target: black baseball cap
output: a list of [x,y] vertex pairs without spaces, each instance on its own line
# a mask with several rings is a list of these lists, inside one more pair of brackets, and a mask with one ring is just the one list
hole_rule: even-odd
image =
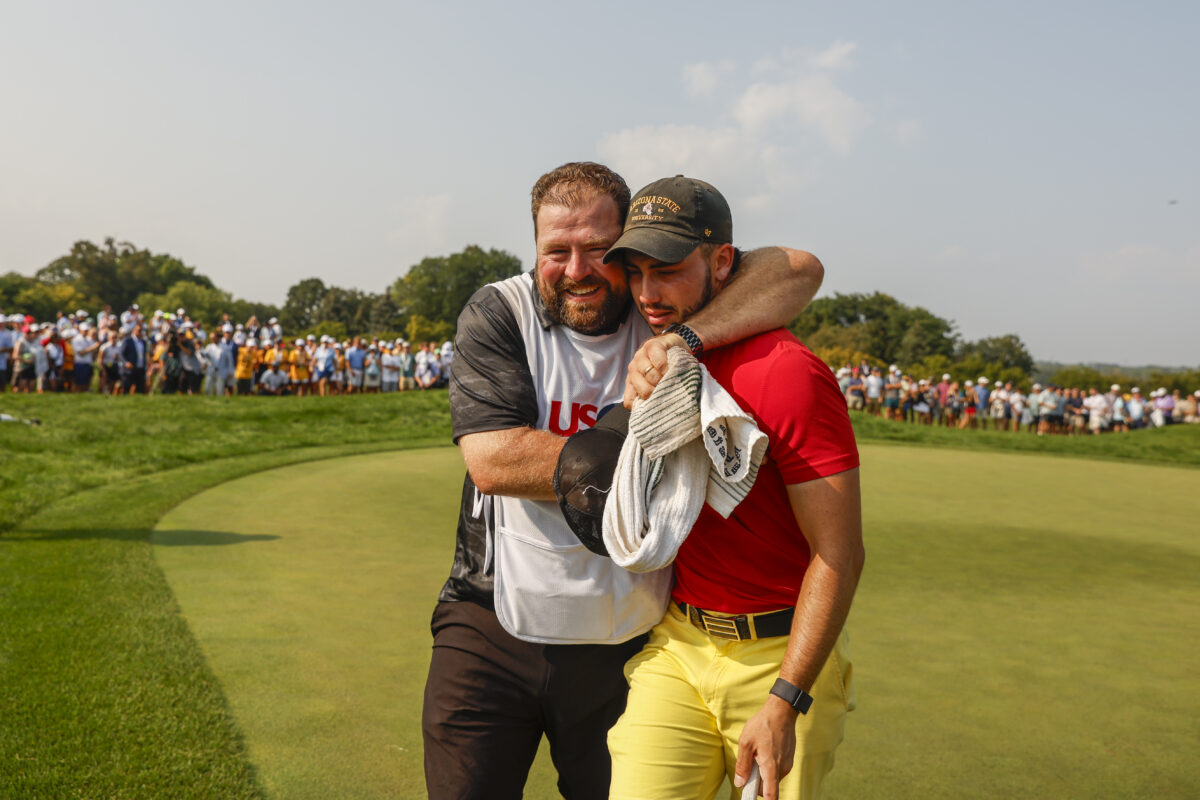
[[603,540],[603,513],[611,489],[617,463],[628,432],[629,411],[618,403],[603,413],[594,427],[578,432],[567,439],[556,466],[553,482],[555,493],[567,524],[583,544],[595,554],[609,556]]
[[682,260],[702,243],[732,243],[732,219],[729,204],[717,189],[704,181],[677,175],[653,182],[636,193],[628,211],[623,234],[604,256],[605,264],[621,256],[622,251],[629,250],[644,254],[664,263],[673,264]]

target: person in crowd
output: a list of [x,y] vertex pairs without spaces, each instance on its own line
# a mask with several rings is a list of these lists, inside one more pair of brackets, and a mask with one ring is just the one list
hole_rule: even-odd
[[836,370],[835,375],[839,385],[839,388],[843,396],[846,397],[851,373],[851,368],[847,365]]
[[997,383],[989,395],[988,404],[988,415],[991,421],[992,430],[1002,431],[1007,430],[1007,421],[1006,416],[1008,400],[1008,396],[1004,386]]
[[381,360],[381,387],[383,394],[399,391],[399,366],[398,353],[394,352],[399,350],[398,344],[384,342]]
[[96,332],[93,326],[86,320],[80,323],[79,331],[71,343],[74,353],[75,364],[74,369],[73,382],[75,391],[83,393],[89,392],[93,381],[94,369],[101,345],[96,336]]
[[12,315],[5,315],[0,312],[0,395],[8,390],[13,381],[14,375],[12,352],[19,334]]
[[884,382],[878,367],[864,367],[867,371],[864,380],[866,391],[867,412],[873,416],[879,417],[881,413]]
[[900,410],[900,397],[902,386],[901,381],[902,377],[899,369],[895,364],[889,368],[887,378],[883,388],[883,415],[885,419],[894,420],[899,418]]
[[1121,392],[1120,384],[1113,384],[1110,388],[1110,392],[1106,395],[1111,411],[1111,420],[1110,427],[1113,432],[1127,433],[1129,429],[1128,422],[1128,402],[1125,396]]
[[34,390],[38,394],[43,393],[42,377],[46,368],[38,366],[45,363],[45,354],[35,328],[27,322],[21,327],[21,336],[17,339],[13,349],[11,359],[14,365],[15,376],[15,391],[26,394]]
[[990,406],[989,404],[991,392],[989,379],[985,376],[980,376],[976,381],[974,386],[975,402],[976,411],[975,416],[975,421],[981,430],[987,430],[988,426],[988,420],[990,416]]
[[[121,346],[121,390],[123,394],[145,394],[147,388],[146,377],[149,345],[144,337],[142,324],[137,322],[123,329],[124,335]],[[135,314],[138,305],[134,304],[129,310]]]
[[1180,389],[1174,389],[1171,393],[1171,416],[1171,424],[1179,424],[1183,422],[1184,415],[1181,406],[1182,399]]
[[[110,330],[105,330],[100,351],[100,390],[103,395],[116,395],[120,393],[121,387],[121,357],[118,334]],[[116,320],[111,314],[109,320]]]
[[1067,392],[1065,404],[1065,416],[1070,420],[1068,432],[1072,435],[1082,434],[1087,426],[1087,413],[1083,393],[1076,387]]
[[964,388],[963,401],[964,405],[962,418],[959,424],[959,429],[975,429],[977,424],[976,417],[978,413],[978,401],[974,382],[969,379],[964,382]]
[[1106,427],[1108,411],[1108,403],[1104,395],[1100,394],[1095,387],[1091,387],[1087,396],[1083,401],[1083,406],[1087,421],[1087,427],[1093,435],[1099,435]]
[[339,395],[346,393],[347,369],[347,365],[344,352],[345,348],[345,344],[334,341],[330,344],[334,354],[333,369],[330,380],[330,386],[332,394]]
[[351,346],[346,350],[347,372],[347,393],[352,394],[362,391],[363,387],[364,371],[367,353],[361,337],[357,336],[353,338]]
[[331,392],[330,385],[336,369],[337,356],[332,337],[323,335],[314,353],[314,359],[316,387],[317,392],[321,397],[329,396]]
[[854,366],[851,370],[845,390],[849,410],[858,411],[863,411],[866,407],[866,389],[864,381],[860,376],[858,368]]
[[1027,399],[1020,387],[1009,382],[1005,384],[1008,396],[1010,423],[1010,430],[1014,433],[1019,433],[1022,425],[1028,426],[1030,421],[1027,406]]
[[1131,389],[1130,398],[1126,406],[1128,427],[1132,430],[1140,429],[1144,427],[1147,413],[1146,402],[1142,395],[1140,388],[1135,386]]
[[182,372],[180,382],[180,392],[190,395],[199,393],[203,376],[203,371],[199,355],[200,346],[195,329],[195,324],[189,320],[185,320],[181,325],[177,335],[180,351],[180,357]]
[[262,374],[258,384],[257,394],[264,396],[284,396],[292,394],[289,385],[291,384],[290,375],[286,374],[276,365],[270,364]]
[[291,390],[298,396],[305,396],[308,390],[309,376],[309,362],[308,353],[305,346],[305,339],[295,339],[293,347],[288,357],[288,364],[290,375]]
[[381,383],[381,369],[378,349],[376,343],[370,343],[366,349],[363,372],[363,392],[371,394],[378,393]]
[[247,339],[244,346],[239,348],[235,372],[236,391],[239,396],[246,396],[252,394],[256,368],[260,362],[257,339]]
[[1183,407],[1183,422],[1189,424],[1195,424],[1200,422],[1200,388],[1185,396],[1181,404]]
[[400,373],[399,387],[400,391],[410,391],[416,389],[415,372],[415,359],[411,351],[410,343],[403,340],[400,344],[400,353],[398,357]]
[[180,335],[173,329],[165,334],[161,362],[162,382],[161,393],[169,395],[179,393],[184,384],[182,356],[182,350],[180,342]]

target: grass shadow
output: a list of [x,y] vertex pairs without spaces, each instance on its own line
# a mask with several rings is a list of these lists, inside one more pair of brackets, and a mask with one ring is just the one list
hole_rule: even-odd
[[247,534],[223,531],[195,530],[159,531],[151,529],[129,528],[125,529],[79,528],[75,529],[25,529],[0,536],[0,543],[69,541],[106,539],[120,541],[147,541],[156,546],[223,546],[253,542],[278,540],[280,536],[268,534]]

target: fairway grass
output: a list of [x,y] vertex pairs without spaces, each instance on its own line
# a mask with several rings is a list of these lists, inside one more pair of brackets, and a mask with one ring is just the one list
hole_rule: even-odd
[[[862,447],[867,565],[849,625],[859,704],[849,721],[829,792],[833,798],[1191,798],[1200,766],[1197,738],[1200,627],[1199,477],[1195,470],[898,446]],[[455,449],[352,457],[258,473],[198,494],[165,516],[154,536],[155,554],[208,663],[226,696],[261,784],[273,797],[423,797],[419,715],[430,644],[428,617],[450,564],[462,466]],[[554,798],[553,772],[543,756],[535,766],[527,797]],[[264,510],[263,498],[286,498],[288,503]]]

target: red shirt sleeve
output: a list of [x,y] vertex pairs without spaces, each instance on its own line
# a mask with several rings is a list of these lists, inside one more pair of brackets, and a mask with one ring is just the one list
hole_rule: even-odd
[[760,427],[769,437],[768,455],[777,465],[785,484],[798,484],[846,471],[859,466],[859,456],[844,397],[832,372],[816,355],[793,338],[776,343],[772,357],[760,362],[766,373],[757,384],[762,389],[751,404]]

